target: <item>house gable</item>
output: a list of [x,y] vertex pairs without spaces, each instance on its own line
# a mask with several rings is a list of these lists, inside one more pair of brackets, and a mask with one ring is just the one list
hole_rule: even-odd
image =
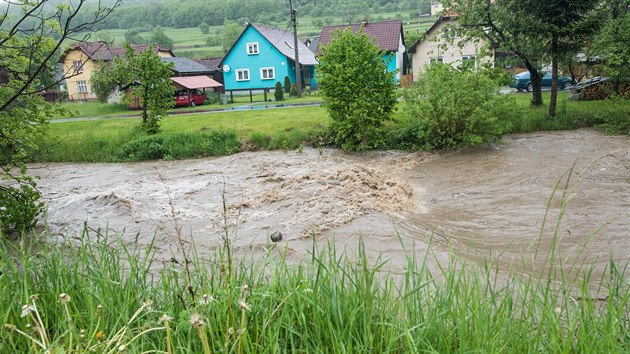
[[[248,24],[244,30],[225,56],[220,64],[223,71],[223,78],[226,90],[245,90],[252,89],[273,88],[277,82],[283,82],[285,76],[289,77],[291,82],[295,82],[295,65],[293,43],[293,37],[291,33],[258,24]],[[313,67],[316,62],[314,55],[303,43],[299,42],[298,46],[300,63],[304,66],[303,71],[313,72]]]
[[[63,68],[69,100],[85,100],[97,98],[90,88],[90,79],[93,73],[100,67],[102,62],[108,62],[112,60],[117,56],[124,57],[126,49],[121,47],[115,48],[108,47],[105,43],[99,42],[77,42],[71,46],[64,52],[59,61],[63,64]],[[155,45],[152,50],[160,57],[174,57],[173,52],[169,49]],[[150,45],[135,45],[131,47],[138,52],[146,51]]]
[[457,25],[457,16],[443,16],[434,23],[419,40],[414,43],[409,50],[412,57],[412,67],[414,80],[416,80],[422,73],[427,65],[435,61],[455,65],[459,65],[468,60],[473,60],[476,64],[484,62],[493,62],[493,56],[482,56],[484,47],[487,46],[487,41],[482,40],[476,41],[463,41],[462,34]]

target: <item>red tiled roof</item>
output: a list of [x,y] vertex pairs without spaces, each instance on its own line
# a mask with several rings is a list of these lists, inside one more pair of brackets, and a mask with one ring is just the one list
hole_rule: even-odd
[[223,85],[218,82],[207,76],[200,76],[176,77],[171,77],[171,80],[177,84],[189,89],[194,89],[216,87],[222,87]]
[[328,44],[332,40],[332,36],[335,31],[350,28],[352,29],[353,33],[357,33],[361,27],[364,33],[368,34],[372,38],[376,39],[376,43],[379,49],[384,52],[391,51],[396,51],[399,49],[402,32],[402,20],[386,20],[379,22],[366,22],[361,24],[326,26],[322,28],[319,44],[316,53],[320,56],[322,53],[321,48]]

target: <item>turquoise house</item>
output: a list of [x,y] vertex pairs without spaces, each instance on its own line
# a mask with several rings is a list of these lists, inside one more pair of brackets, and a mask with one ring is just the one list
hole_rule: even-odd
[[[294,38],[292,33],[263,25],[249,23],[224,57],[219,66],[223,70],[225,91],[232,91],[270,89],[275,88],[276,82],[284,83],[285,76],[289,77],[291,83],[295,83],[296,79],[295,72],[295,61]],[[298,41],[299,62],[303,86],[308,85],[312,86],[316,85],[314,70],[317,61],[313,52],[300,41]]]
[[383,52],[383,59],[387,66],[389,72],[397,71],[395,79],[398,83],[403,75],[407,74],[409,63],[404,42],[404,34],[402,21],[398,20],[386,20],[378,22],[365,22],[358,24],[346,25],[326,26],[322,28],[318,47],[316,51],[317,55],[321,55],[321,48],[327,45],[333,38],[335,31],[344,30],[349,28],[355,33],[361,30],[374,40],[381,52]]

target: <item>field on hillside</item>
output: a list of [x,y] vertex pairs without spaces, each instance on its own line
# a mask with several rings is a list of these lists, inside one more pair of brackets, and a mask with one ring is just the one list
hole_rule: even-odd
[[[183,28],[178,28],[168,27],[162,28],[165,33],[174,43],[174,51],[175,55],[193,58],[202,58],[219,57],[225,53],[220,45],[216,46],[208,46],[205,40],[209,37],[214,37],[216,43],[220,43],[223,31],[223,26],[209,26],[209,34],[203,34],[199,27]],[[433,17],[425,17],[417,19],[402,19],[405,35],[414,40],[422,35],[433,23],[436,19]],[[311,18],[299,19],[298,26],[298,36],[303,38],[306,37],[316,37],[320,35],[323,21]],[[128,29],[117,29],[113,30],[107,30],[114,40],[114,46],[122,45],[125,41],[125,33]],[[371,17],[369,21],[375,21],[387,18],[396,18],[397,13],[388,13],[384,14],[378,14]],[[290,25],[288,20],[284,23],[273,23],[268,25],[284,30],[290,31]],[[152,29],[148,28],[142,28],[146,30],[139,33],[144,38],[150,37]],[[336,24],[340,23],[341,19],[336,19],[332,20],[327,20],[325,24]]]

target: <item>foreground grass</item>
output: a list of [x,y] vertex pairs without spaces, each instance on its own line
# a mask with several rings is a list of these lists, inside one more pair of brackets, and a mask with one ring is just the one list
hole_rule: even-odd
[[193,247],[189,255],[164,263],[158,262],[151,248],[142,250],[86,229],[77,244],[27,246],[24,242],[14,247],[4,242],[0,244],[0,315],[6,326],[0,337],[0,352],[120,352],[215,353],[340,352],[414,353],[419,352],[456,352],[521,353],[544,352],[583,353],[621,353],[630,351],[630,292],[625,266],[612,262],[599,282],[590,278],[592,268],[582,268],[580,280],[571,280],[559,270],[551,271],[540,278],[504,274],[506,281],[497,281],[499,270],[489,263],[480,267],[454,257],[435,273],[427,266],[433,255],[409,249],[405,270],[401,277],[387,273],[387,260],[368,261],[362,246],[352,256],[330,247],[319,250],[315,244],[309,261],[299,266],[289,266],[282,254],[233,265],[228,253],[220,252],[205,258],[197,257]]
[[[293,108],[266,110],[248,110],[218,113],[200,113],[169,116],[162,121],[162,127],[155,140],[169,140],[168,147],[159,146],[157,150],[165,150],[161,155],[140,151],[131,157],[121,153],[127,143],[143,147],[133,141],[141,140],[153,150],[156,142],[147,140],[134,130],[139,123],[137,118],[121,119],[106,119],[91,121],[81,121],[50,124],[50,140],[41,143],[43,150],[37,161],[105,162],[138,160],[138,156],[157,156],[154,158],[190,158],[229,154],[239,150],[233,147],[232,140],[240,140],[240,150],[275,149],[297,149],[305,145],[318,146],[330,144],[328,133],[329,119],[323,107],[300,107]],[[595,126],[601,126],[612,134],[627,133],[613,128],[627,126],[630,119],[630,100],[582,101],[568,101],[568,93],[560,93],[557,119],[548,119],[547,106],[531,107],[531,94],[511,94],[515,102],[513,111],[506,112],[505,119],[511,127],[511,133],[573,129]],[[410,149],[415,147],[414,136],[409,135],[408,124],[413,118],[404,113],[404,102],[400,102],[393,121],[386,126],[384,148],[397,149]],[[210,140],[216,141],[216,135],[227,137],[231,140],[204,150],[206,146],[198,143]],[[307,97],[297,101],[288,101],[292,103],[320,100],[316,97]],[[542,95],[547,103],[549,92]],[[619,123],[615,125],[605,124],[615,120]],[[168,151],[169,147],[173,147],[178,153]],[[237,103],[227,107],[243,105]]]

